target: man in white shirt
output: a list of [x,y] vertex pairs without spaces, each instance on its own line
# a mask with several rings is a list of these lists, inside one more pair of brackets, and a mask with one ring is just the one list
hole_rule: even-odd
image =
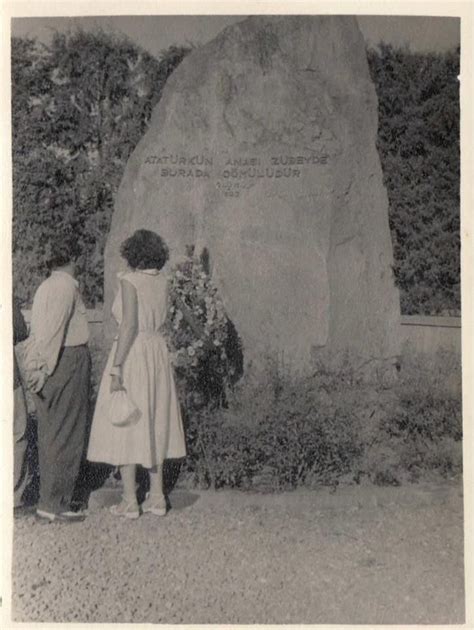
[[27,360],[27,380],[29,388],[34,392],[38,419],[38,448],[40,475],[40,497],[36,514],[39,519],[46,521],[61,521],[76,522],[84,519],[84,514],[71,511],[70,505],[85,446],[90,390],[90,356],[87,344],[89,337],[87,314],[75,277],[75,262],[79,252],[74,243],[63,240],[52,245],[51,254],[48,264],[51,274],[39,287],[34,298],[31,320],[29,356]]

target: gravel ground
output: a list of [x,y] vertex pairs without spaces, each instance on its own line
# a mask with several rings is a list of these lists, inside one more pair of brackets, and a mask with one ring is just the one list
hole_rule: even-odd
[[137,622],[203,624],[305,623],[318,624],[458,624],[464,621],[462,488],[456,484],[400,488],[345,488],[332,494],[327,491],[299,491],[278,495],[245,494],[238,492],[201,492],[178,489],[171,494],[172,509],[165,519],[146,514],[137,521],[120,520],[109,514],[106,506],[117,501],[117,490],[103,489],[91,497],[89,518],[82,524],[38,524],[31,515],[15,519],[13,567],[13,621],[21,622]]

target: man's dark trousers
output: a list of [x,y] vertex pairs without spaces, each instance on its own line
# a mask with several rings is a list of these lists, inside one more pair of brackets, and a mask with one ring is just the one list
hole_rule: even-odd
[[40,476],[40,496],[38,508],[48,512],[57,513],[69,510],[74,489],[84,451],[89,408],[91,363],[89,350],[86,345],[62,348],[55,372],[49,377],[40,393],[34,397],[38,416],[38,449]]

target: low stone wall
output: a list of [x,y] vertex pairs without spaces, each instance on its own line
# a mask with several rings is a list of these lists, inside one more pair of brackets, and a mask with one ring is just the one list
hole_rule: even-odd
[[[461,358],[461,317],[453,317],[406,316],[401,316],[402,353],[433,355],[443,351],[455,353]],[[103,337],[102,325],[103,317],[101,309],[89,309],[88,314],[92,344],[98,347],[102,347]],[[25,320],[29,323],[31,314],[30,310],[24,310]]]
[[462,344],[461,335],[461,317],[404,316],[402,316],[401,321],[402,343],[402,351],[418,354],[429,355],[434,355],[439,352],[449,352],[457,354],[461,359],[461,348]]

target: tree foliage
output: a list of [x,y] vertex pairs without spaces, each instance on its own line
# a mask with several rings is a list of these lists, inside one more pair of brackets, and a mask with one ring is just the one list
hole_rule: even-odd
[[422,54],[381,44],[379,50],[368,50],[369,65],[379,98],[379,121],[378,144],[390,205],[389,215],[395,262],[395,275],[401,291],[401,307],[404,314],[458,314],[460,307],[460,187],[459,81],[459,49],[443,54]]
[[77,31],[69,34],[57,34],[48,47],[30,39],[12,38],[13,201],[13,257],[15,290],[28,303],[44,272],[40,264],[46,255],[50,235],[59,232],[73,232],[82,246],[81,279],[86,300],[90,306],[103,299],[103,251],[113,209],[113,200],[129,156],[144,133],[167,78],[188,52],[187,48],[171,47],[156,59],[125,38],[120,38],[100,31],[92,32]]

